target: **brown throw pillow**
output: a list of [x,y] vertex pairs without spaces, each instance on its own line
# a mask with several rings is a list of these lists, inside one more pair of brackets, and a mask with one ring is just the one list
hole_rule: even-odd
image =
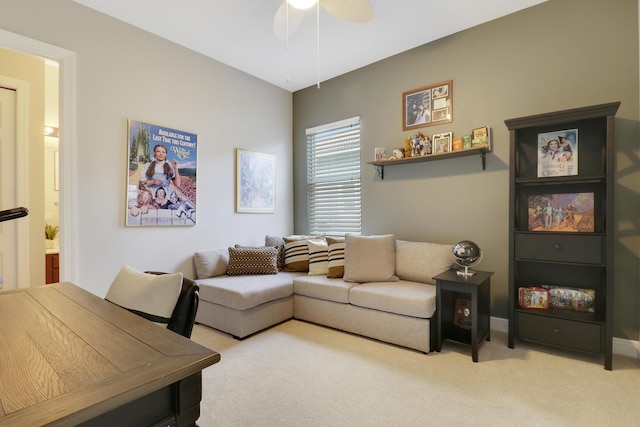
[[277,263],[278,248],[274,247],[229,247],[229,261],[227,269],[227,275],[265,274],[278,274]]
[[285,265],[284,258],[284,247],[285,243],[282,237],[267,235],[265,237],[265,246],[279,246],[278,260],[277,262],[279,271],[283,270]]

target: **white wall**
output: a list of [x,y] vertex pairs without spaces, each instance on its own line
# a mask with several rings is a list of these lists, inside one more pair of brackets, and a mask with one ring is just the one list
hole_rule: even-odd
[[[76,192],[77,284],[101,296],[124,263],[140,269],[180,271],[192,277],[191,255],[196,250],[239,243],[261,244],[266,233],[285,234],[292,232],[292,203],[291,94],[210,59],[69,1],[25,0],[3,0],[0,28],[77,53],[77,73],[76,176],[71,177],[76,188],[62,189]],[[197,179],[198,223],[192,228],[124,227],[127,168],[127,117],[198,134],[198,175]],[[273,214],[234,214],[235,147],[277,155],[277,212]]]

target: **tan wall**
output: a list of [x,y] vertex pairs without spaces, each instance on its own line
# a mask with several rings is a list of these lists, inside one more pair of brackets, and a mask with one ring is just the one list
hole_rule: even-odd
[[[363,232],[367,234],[394,233],[401,239],[453,243],[465,239],[474,240],[484,251],[484,259],[478,268],[495,272],[492,282],[492,315],[507,318],[508,242],[508,193],[509,139],[504,120],[533,114],[622,100],[616,123],[616,156],[617,162],[615,199],[615,336],[638,340],[640,301],[638,282],[639,197],[638,72],[638,5],[636,0],[552,0],[543,4],[425,45],[323,83],[320,90],[313,87],[294,93],[294,180],[296,184],[305,182],[305,128],[359,115],[362,120]],[[418,129],[429,134],[451,131],[456,135],[468,134],[472,128],[488,125],[493,129],[494,152],[487,157],[487,170],[482,172],[480,158],[473,157],[388,167],[382,181],[372,166],[363,163],[372,160],[375,146],[400,147],[405,137],[416,132],[402,132],[402,92],[449,79],[453,80],[454,123]],[[306,233],[306,195],[304,185],[295,185],[295,232]]]

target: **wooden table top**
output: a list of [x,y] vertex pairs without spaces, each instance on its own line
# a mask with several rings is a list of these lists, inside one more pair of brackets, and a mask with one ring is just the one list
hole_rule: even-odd
[[0,426],[71,426],[90,419],[189,376],[219,361],[220,355],[214,351],[131,313],[70,283],[61,283],[40,287],[0,292]]

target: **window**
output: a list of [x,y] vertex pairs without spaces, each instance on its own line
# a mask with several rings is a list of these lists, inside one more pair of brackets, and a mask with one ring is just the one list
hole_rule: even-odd
[[349,119],[305,130],[307,137],[307,184],[309,233],[323,233],[330,235],[341,235],[361,232],[361,188],[360,165],[360,121],[359,116]]

